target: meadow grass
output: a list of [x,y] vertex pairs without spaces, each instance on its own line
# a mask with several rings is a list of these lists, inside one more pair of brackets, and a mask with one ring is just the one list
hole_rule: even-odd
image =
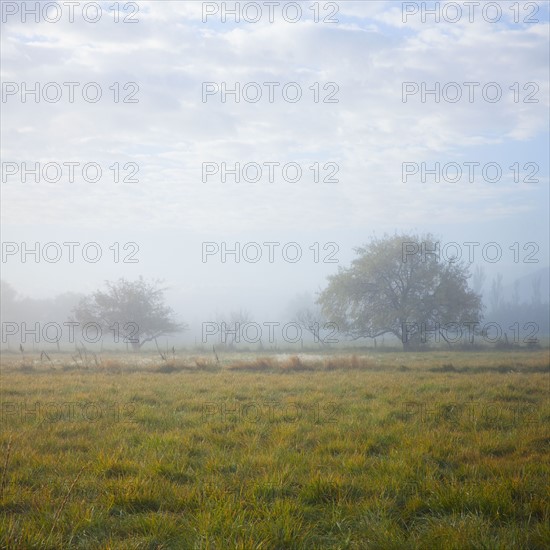
[[2,357],[0,453],[0,548],[165,549],[477,549],[482,548],[545,549],[550,546],[549,462],[550,378],[548,349],[538,351],[394,353],[301,355],[245,354],[222,355],[219,362],[210,356],[188,355],[163,361],[152,356],[112,355],[82,364],[60,355],[41,363],[37,357]]

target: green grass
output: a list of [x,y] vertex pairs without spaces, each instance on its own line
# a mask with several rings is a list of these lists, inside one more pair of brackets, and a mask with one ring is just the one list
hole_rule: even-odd
[[387,549],[548,548],[550,544],[549,463],[550,378],[548,350],[531,351],[458,353],[448,352],[283,357],[236,354],[219,358],[188,356],[163,362],[148,356],[112,356],[80,364],[60,355],[45,364],[32,357],[2,359],[2,397],[0,535],[0,548],[295,549]]

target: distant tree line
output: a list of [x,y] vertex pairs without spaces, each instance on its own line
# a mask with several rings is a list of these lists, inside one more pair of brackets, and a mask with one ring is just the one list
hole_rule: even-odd
[[[470,265],[460,261],[442,261],[433,254],[425,254],[422,250],[434,250],[437,241],[433,235],[396,234],[372,239],[365,245],[355,249],[356,257],[349,267],[339,267],[338,272],[328,277],[328,285],[318,292],[316,299],[307,294],[296,297],[291,305],[289,315],[291,321],[308,333],[313,342],[323,346],[335,341],[332,337],[337,333],[339,342],[373,339],[387,336],[400,343],[404,351],[424,349],[432,342],[452,344],[458,341],[449,334],[448,326],[470,327],[465,333],[471,336],[472,329],[479,336],[485,311],[487,321],[501,325],[505,342],[519,342],[549,334],[549,304],[541,300],[541,281],[535,279],[532,284],[532,296],[530,302],[520,301],[518,281],[510,300],[504,300],[501,274],[493,280],[484,306],[482,292],[486,278],[484,271],[478,267],[470,274]],[[10,284],[2,282],[1,308],[3,327],[2,344],[9,342],[4,331],[5,323],[72,323],[76,331],[92,328],[101,335],[111,334],[115,342],[126,344],[128,349],[139,350],[147,343],[158,345],[157,338],[180,333],[188,328],[166,302],[162,281],[146,281],[141,277],[133,282],[123,278],[112,282],[106,281],[104,287],[86,295],[67,293],[48,300],[38,300],[19,296]],[[228,335],[222,345],[232,350],[239,342],[238,329],[253,320],[248,311],[240,310],[227,315],[219,315],[218,321]]]

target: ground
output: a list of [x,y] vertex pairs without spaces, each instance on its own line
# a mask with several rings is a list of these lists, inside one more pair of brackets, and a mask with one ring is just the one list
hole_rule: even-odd
[[43,356],[2,355],[0,548],[294,549],[477,548],[541,549],[550,547],[549,461],[550,377],[548,349],[503,351],[402,353],[346,352],[318,355],[220,354],[219,362],[211,355],[177,353],[165,360],[151,355],[117,354],[74,358],[63,354]]

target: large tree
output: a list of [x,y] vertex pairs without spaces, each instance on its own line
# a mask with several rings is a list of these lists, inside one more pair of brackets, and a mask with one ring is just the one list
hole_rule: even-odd
[[82,299],[74,311],[76,320],[81,324],[93,322],[99,324],[103,331],[110,331],[123,341],[131,343],[134,350],[138,350],[146,343],[154,340],[162,335],[178,332],[185,329],[185,325],[176,321],[173,310],[165,304],[164,293],[166,289],[159,286],[159,282],[147,282],[141,277],[137,280],[132,282],[122,278],[115,282],[106,281],[104,290],[98,290]]
[[468,287],[469,270],[465,264],[450,260],[444,261],[430,251],[438,250],[438,244],[432,235],[409,235],[404,234],[372,239],[367,245],[354,249],[358,255],[349,268],[340,268],[337,274],[330,276],[328,286],[319,296],[318,300],[328,318],[337,324],[340,330],[353,338],[375,337],[390,333],[402,342],[404,350],[410,350],[435,336],[448,340],[445,329],[451,326],[470,331],[480,321],[482,308],[481,297]]

